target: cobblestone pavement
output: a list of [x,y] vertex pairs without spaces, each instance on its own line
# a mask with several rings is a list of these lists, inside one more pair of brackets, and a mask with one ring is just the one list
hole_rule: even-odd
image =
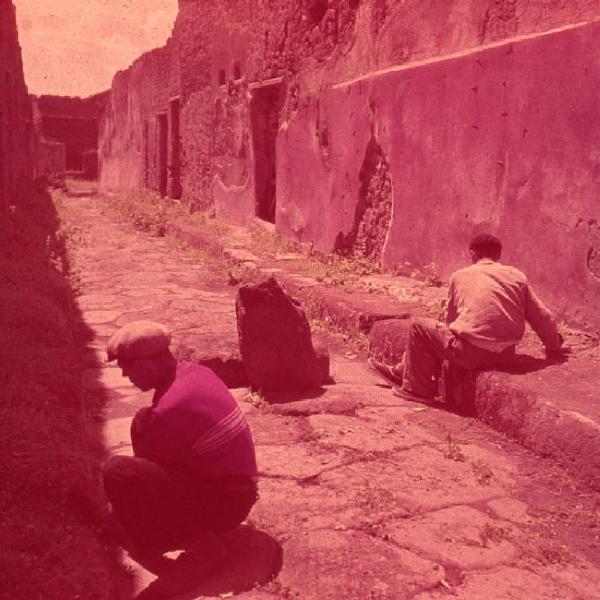
[[[282,546],[282,566],[273,582],[234,594],[240,598],[363,599],[433,599],[455,597],[470,599],[597,599],[600,582],[599,504],[596,495],[579,486],[551,462],[534,456],[478,422],[395,398],[362,361],[332,352],[332,374],[336,383],[325,387],[317,396],[273,407],[252,405],[247,390],[234,390],[254,432],[260,473],[260,499],[250,515],[248,530],[262,532]],[[129,422],[136,409],[149,403],[149,396],[134,389],[115,366],[104,363],[104,343],[117,328],[133,319],[146,318],[165,323],[174,334],[174,347],[218,349],[237,340],[234,307],[236,289],[212,268],[198,263],[162,238],[152,238],[104,216],[95,198],[65,199],[66,225],[79,234],[71,259],[80,280],[79,305],[83,319],[95,334],[82,376],[90,427],[101,427],[107,453],[130,454]],[[249,556],[238,556],[246,578],[263,573],[273,546],[258,541]],[[231,573],[222,573],[208,586],[202,586],[184,598],[227,597],[237,585]],[[124,555],[123,559],[134,569],[141,590],[154,578]]]

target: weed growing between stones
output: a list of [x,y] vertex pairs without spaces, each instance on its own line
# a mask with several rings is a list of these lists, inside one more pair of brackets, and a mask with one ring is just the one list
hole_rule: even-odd
[[505,527],[494,525],[488,522],[480,529],[479,535],[481,546],[485,548],[489,548],[490,543],[497,544],[501,543],[504,540],[508,540],[512,539],[512,531],[510,527]]
[[167,215],[166,208],[159,195],[148,190],[140,190],[135,192],[123,193],[109,193],[103,195],[99,204],[103,211],[116,221],[132,223],[135,228],[146,233],[159,237],[164,236],[166,231]]
[[157,237],[163,237],[166,233],[168,224],[188,225],[218,238],[226,232],[227,227],[202,212],[190,212],[187,206],[177,201],[169,200],[160,197],[157,193],[150,190],[139,190],[126,193],[108,193],[102,197],[102,206],[107,212],[118,220],[132,223],[136,229]]
[[262,391],[263,390],[250,390],[246,393],[244,397],[244,401],[248,402],[253,406],[258,409],[263,409],[268,406],[268,404]]
[[434,262],[421,266],[416,266],[408,261],[404,261],[396,264],[391,270],[393,274],[412,278],[423,281],[429,286],[434,287],[441,287],[443,282],[439,273],[437,264]]
[[319,429],[312,429],[305,433],[300,437],[300,441],[304,443],[319,442],[323,437],[323,431]]
[[486,486],[490,485],[494,477],[492,469],[485,462],[481,460],[476,460],[471,466],[476,479],[479,485]]
[[299,592],[293,590],[288,586],[283,585],[281,581],[277,577],[270,582],[264,586],[257,588],[275,596],[279,600],[300,600],[301,596],[300,596]]
[[230,286],[235,286],[247,284],[255,280],[255,273],[239,261],[224,255],[220,247],[214,246],[208,246],[202,247],[192,246],[178,238],[177,236],[168,234],[165,239],[169,245],[179,251],[184,253],[193,260],[199,264],[205,265],[210,267],[221,274],[223,282]]
[[453,460],[459,462],[465,462],[466,458],[460,446],[456,442],[453,438],[451,432],[448,432],[446,437],[447,447],[444,453],[444,457],[449,460]]
[[263,255],[269,256],[274,259],[279,254],[297,253],[302,251],[301,245],[283,236],[276,231],[272,232],[268,231],[264,228],[255,224],[250,226],[249,230],[253,247],[251,248]]
[[314,250],[311,245],[301,244],[287,238],[276,232],[270,232],[258,226],[250,227],[251,238],[253,243],[252,251],[261,256],[274,259],[284,256],[289,267],[300,274],[314,277],[320,283],[330,286],[349,286],[369,288],[370,286],[360,280],[364,276],[382,273],[381,268],[372,261],[364,257],[351,255],[345,256],[337,252],[326,254]]
[[345,349],[344,356],[348,358],[354,358],[367,355],[369,347],[369,336],[362,332],[359,332],[353,335],[345,331],[341,326],[337,325],[331,317],[327,315],[321,318],[311,316],[310,303],[303,303],[308,318],[311,331],[314,334],[324,334],[343,345]]
[[542,565],[565,565],[575,563],[575,558],[565,544],[561,543],[557,532],[551,525],[540,523],[526,527],[523,533],[510,539],[511,542],[518,548],[523,559]]
[[372,486],[369,481],[364,481],[362,486],[357,490],[355,498],[355,502],[359,505],[374,511],[383,511],[388,509],[395,504],[395,499],[393,493],[388,489],[378,486]]

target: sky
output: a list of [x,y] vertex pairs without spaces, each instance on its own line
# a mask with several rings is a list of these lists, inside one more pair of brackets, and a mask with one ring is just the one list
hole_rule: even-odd
[[22,48],[25,76],[30,93],[67,95],[84,97],[108,89],[116,71],[127,68],[142,52],[162,46],[170,35],[177,12],[177,0],[13,0],[16,7],[20,44]]

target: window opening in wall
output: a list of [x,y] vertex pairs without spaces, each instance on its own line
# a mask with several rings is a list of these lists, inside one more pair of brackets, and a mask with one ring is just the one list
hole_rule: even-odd
[[226,81],[226,73],[225,69],[219,69],[218,74],[218,81],[219,85],[225,85]]
[[174,99],[170,101],[171,133],[171,167],[170,171],[171,181],[170,197],[174,199],[180,199],[182,194],[181,180],[180,141],[180,99]]
[[234,79],[237,80],[241,79],[242,75],[241,74],[241,66],[240,64],[237,60],[233,65]]
[[284,98],[283,87],[282,83],[277,83],[253,88],[253,94],[250,106],[250,115],[252,131],[252,138],[255,166],[254,164],[255,186],[256,217],[275,224],[276,208],[276,142],[281,110]]
[[158,136],[158,156],[159,178],[159,192],[161,197],[165,197],[167,195],[168,173],[168,119],[166,114],[157,114]]

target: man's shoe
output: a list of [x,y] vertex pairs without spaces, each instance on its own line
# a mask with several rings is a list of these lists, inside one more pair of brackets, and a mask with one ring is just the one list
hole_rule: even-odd
[[407,390],[402,387],[393,387],[392,394],[402,399],[434,407],[444,407],[445,403],[442,402],[436,398],[425,397],[419,396]]
[[387,365],[372,358],[369,358],[368,361],[369,366],[376,372],[383,377],[390,383],[393,385],[402,386],[402,376],[397,374],[392,366]]

